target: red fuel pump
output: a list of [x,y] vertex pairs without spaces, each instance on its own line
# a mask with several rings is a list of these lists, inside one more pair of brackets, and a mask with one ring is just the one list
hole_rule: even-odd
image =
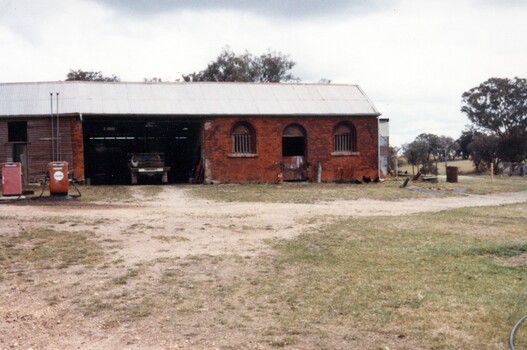
[[1,164],[2,176],[2,196],[21,196],[23,192],[22,191],[22,174],[21,163],[17,162],[10,162]]
[[49,183],[50,195],[68,195],[68,162],[62,161],[60,162],[52,162],[48,163]]

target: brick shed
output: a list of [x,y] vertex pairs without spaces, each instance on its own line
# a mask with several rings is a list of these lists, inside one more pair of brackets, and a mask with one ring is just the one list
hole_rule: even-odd
[[172,183],[193,181],[206,182],[275,182],[279,177],[286,181],[348,181],[365,176],[376,177],[379,173],[379,113],[358,85],[312,84],[196,83],[120,83],[98,82],[44,82],[40,83],[0,83],[0,161],[22,161],[25,182],[40,181],[44,178],[47,163],[54,160],[68,161],[76,179],[96,184],[130,183],[129,155],[139,153],[162,154],[166,166],[170,168],[167,179]]

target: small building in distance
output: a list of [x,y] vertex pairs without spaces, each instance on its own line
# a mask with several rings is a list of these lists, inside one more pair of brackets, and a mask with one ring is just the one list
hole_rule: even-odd
[[161,154],[165,165],[169,169],[167,176],[169,183],[253,182],[298,181],[350,181],[364,176],[375,178],[380,174],[379,133],[379,113],[359,85],[319,84],[205,83],[131,83],[66,81],[62,82],[0,83],[0,162],[21,161],[26,182],[42,181],[50,161],[68,161],[76,179],[94,184],[131,184],[130,154]]
[[379,157],[380,171],[385,177],[391,170],[389,164],[389,118],[379,118]]

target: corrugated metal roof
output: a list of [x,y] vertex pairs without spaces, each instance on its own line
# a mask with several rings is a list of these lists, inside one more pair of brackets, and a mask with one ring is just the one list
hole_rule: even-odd
[[126,114],[135,115],[209,116],[214,115],[267,115],[271,116],[290,115],[381,115],[358,85],[308,84],[217,83],[119,83],[68,81],[64,82],[7,83],[0,84],[0,116],[37,116],[50,114],[50,93],[53,93],[54,113],[56,109],[56,93],[59,92],[59,114],[112,115]]

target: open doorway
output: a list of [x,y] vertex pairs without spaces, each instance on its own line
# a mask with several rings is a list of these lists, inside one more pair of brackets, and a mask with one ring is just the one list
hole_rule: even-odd
[[284,130],[282,136],[282,169],[283,179],[286,181],[303,181],[307,180],[307,162],[306,160],[307,138],[305,129],[300,124],[289,124]]
[[151,174],[152,176],[146,176],[138,183],[162,183],[166,180],[170,183],[188,183],[189,179],[194,176],[194,171],[201,157],[201,122],[192,120],[153,119],[134,120],[91,118],[86,120],[83,127],[84,135],[85,169],[85,176],[93,184],[130,184],[132,180],[130,165],[130,156],[136,154],[159,155],[158,159],[162,159],[165,167],[171,169],[166,173],[167,178],[163,179],[163,174]]

